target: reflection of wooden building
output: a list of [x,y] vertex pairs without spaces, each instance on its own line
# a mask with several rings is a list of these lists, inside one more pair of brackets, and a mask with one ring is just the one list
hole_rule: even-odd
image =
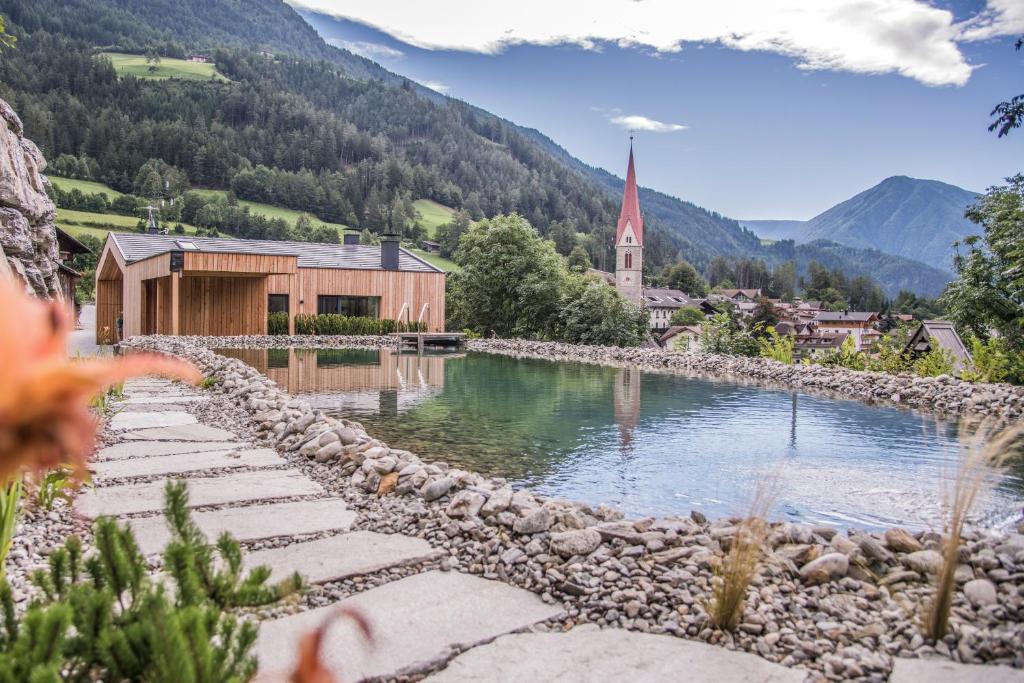
[[444,385],[444,362],[449,356],[399,354],[390,349],[227,349],[219,352],[224,355],[240,359],[264,374],[286,391],[293,394],[312,394],[369,391],[413,391],[424,388],[441,389]]
[[443,331],[445,314],[445,276],[442,271],[399,247],[396,235],[379,246],[223,239],[135,233],[109,233],[97,269],[97,335],[105,328],[115,331],[119,315],[123,320],[123,337],[142,334],[221,335],[266,334],[268,312],[278,310],[289,313],[289,330],[294,332],[294,317],[299,314],[336,313],[426,323],[430,331]]

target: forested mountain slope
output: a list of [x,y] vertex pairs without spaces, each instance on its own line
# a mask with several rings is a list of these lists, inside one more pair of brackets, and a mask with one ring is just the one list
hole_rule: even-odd
[[[410,208],[413,199],[430,199],[479,217],[517,211],[545,234],[556,221],[593,237],[586,244],[596,267],[611,269],[613,232],[623,180],[583,164],[541,134],[521,128],[477,108],[424,90],[374,63],[327,44],[289,6],[275,0],[0,0],[0,8],[20,42],[0,58],[0,95],[12,103],[25,121],[26,134],[38,143],[50,162],[64,154],[78,158],[102,181],[123,192],[139,185],[138,172],[153,158],[183,171],[192,186],[231,189],[241,198],[307,211],[322,219],[377,231]],[[649,220],[645,265],[651,270],[682,256],[704,269],[714,255],[779,259],[737,222],[657,192],[642,189],[641,200]],[[228,83],[120,78],[100,50],[142,51],[151,47],[168,56],[200,51],[212,55]],[[932,274],[907,259],[901,264],[906,278],[920,278],[924,292]],[[804,271],[810,246],[796,255]]]

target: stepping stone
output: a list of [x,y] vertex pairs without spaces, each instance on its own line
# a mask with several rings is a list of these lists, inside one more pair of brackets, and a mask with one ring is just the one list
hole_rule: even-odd
[[[456,572],[430,571],[392,582],[352,596],[333,605],[262,623],[256,649],[262,675],[289,675],[293,669],[299,640],[334,614],[339,605],[359,610],[369,621],[375,635],[375,645],[371,650],[363,641],[350,620],[342,619],[333,624],[323,641],[321,654],[324,662],[338,680],[352,681],[419,670],[445,660],[453,649],[469,647],[532,624],[562,615],[561,608],[544,604],[536,594],[504,583]],[[492,676],[483,680],[499,680]]]
[[187,454],[180,454],[105,461],[94,463],[91,467],[97,479],[111,479],[194,472],[222,468],[245,467],[268,467],[284,465],[288,463],[271,448],[241,450],[236,449]]
[[[297,470],[275,470],[238,473],[218,477],[202,478],[189,480],[189,500],[192,507],[320,494],[324,489]],[[112,486],[87,490],[76,498],[74,504],[74,510],[87,519],[93,519],[101,515],[113,516],[144,512],[154,512],[163,510],[165,479],[146,483]]]
[[118,404],[135,405],[165,404],[180,403],[187,403],[205,401],[210,400],[207,396],[187,394],[163,394],[151,396],[133,396],[123,400]]
[[[252,541],[284,536],[302,535],[328,531],[343,531],[349,529],[358,514],[347,508],[342,499],[323,499],[318,500],[275,503],[192,513],[192,517],[212,543],[223,531],[229,531],[238,541]],[[146,556],[162,551],[170,537],[165,520],[161,515],[143,518],[130,520],[141,552]]]
[[977,683],[981,680],[985,683],[1024,683],[1024,670],[1001,665],[976,665],[956,663],[946,659],[920,659],[894,658],[894,669],[889,679],[889,683]]
[[124,430],[134,430],[146,428],[168,427],[197,424],[196,417],[184,411],[160,411],[158,412],[119,412],[112,417],[108,425],[111,430],[119,431]]
[[290,577],[296,571],[312,583],[321,583],[338,580],[351,576],[368,574],[388,568],[420,563],[443,555],[445,551],[433,549],[425,540],[399,534],[384,534],[367,531],[356,531],[326,538],[248,553],[245,557],[245,564],[249,569],[265,564],[272,569],[271,581],[276,582]]
[[228,450],[250,447],[245,443],[229,441],[196,442],[154,441],[132,441],[106,447],[98,451],[94,456],[94,460],[112,460],[137,457],[155,456],[202,452]]
[[755,655],[665,635],[646,634],[618,629],[600,629],[595,626],[582,626],[565,633],[527,633],[507,635],[463,653],[451,661],[445,669],[425,679],[425,683],[466,683],[498,679],[504,683],[587,683],[598,680],[605,681],[627,680],[633,683],[656,683],[685,680],[724,683],[802,683],[807,671],[783,667]]
[[201,424],[191,424],[179,426],[150,428],[128,432],[122,435],[125,440],[142,440],[163,441],[168,440],[191,441],[234,440],[236,435],[225,430]]

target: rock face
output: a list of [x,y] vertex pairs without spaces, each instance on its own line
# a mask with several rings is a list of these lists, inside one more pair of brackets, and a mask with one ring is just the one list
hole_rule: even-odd
[[24,282],[31,293],[44,298],[58,298],[62,296],[55,264],[59,256],[54,223],[55,206],[46,193],[42,173],[46,163],[41,153],[34,143],[23,137],[22,122],[7,102],[0,99],[0,260],[3,264],[0,271],[10,270]]

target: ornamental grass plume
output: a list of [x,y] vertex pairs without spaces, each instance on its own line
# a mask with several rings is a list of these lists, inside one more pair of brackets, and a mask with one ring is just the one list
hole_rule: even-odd
[[[1021,449],[1024,439],[1024,424],[1000,431],[990,423],[982,423],[971,436],[962,440],[961,454],[951,491],[945,497],[944,530],[942,552],[943,561],[935,581],[935,590],[930,601],[926,604],[921,625],[924,632],[931,640],[938,641],[947,634],[956,585],[956,574],[963,531],[975,502],[992,485],[994,473]],[[967,430],[967,425],[961,423],[961,433]]]
[[134,376],[156,374],[197,383],[202,377],[195,367],[184,361],[154,354],[138,354],[112,359],[71,360],[67,356],[67,337],[71,324],[70,313],[63,302],[38,300],[30,296],[10,281],[0,278],[0,482],[24,470],[38,472],[66,464],[79,476],[85,473],[85,462],[94,446],[97,423],[88,406],[90,399],[107,387]]

